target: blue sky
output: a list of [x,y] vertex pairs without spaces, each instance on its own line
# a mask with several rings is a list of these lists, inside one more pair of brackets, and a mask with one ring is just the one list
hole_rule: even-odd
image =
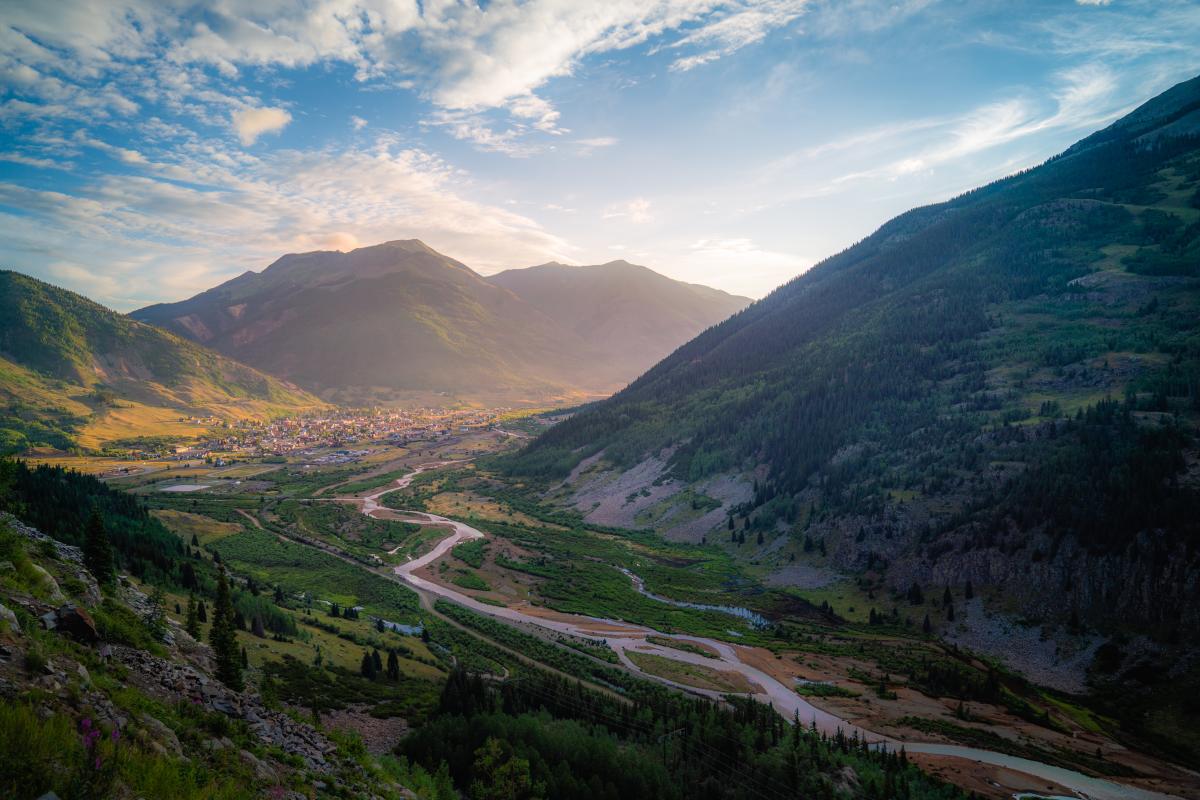
[[484,273],[549,261],[597,263],[623,258],[680,278],[756,297],[861,238],[892,216],[1039,162],[1149,97],[1200,72],[1200,3],[1169,0],[963,2],[844,0],[536,0],[474,4],[428,0],[213,0],[62,0],[54,3],[0,2],[0,263],[71,288],[121,310],[185,297],[288,252],[349,248],[397,238],[418,238]]

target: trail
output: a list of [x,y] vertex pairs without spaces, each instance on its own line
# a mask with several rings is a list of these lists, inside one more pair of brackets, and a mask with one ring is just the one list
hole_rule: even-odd
[[[895,750],[903,746],[909,754],[948,756],[1004,768],[1065,786],[1085,800],[1162,800],[1173,796],[1086,775],[1075,771],[993,751],[957,745],[907,741],[871,732],[810,704],[790,686],[740,659],[737,646],[722,641],[694,635],[663,633],[650,628],[621,621],[571,614],[537,615],[520,608],[491,606],[415,573],[438,560],[460,542],[484,538],[485,534],[465,523],[427,512],[386,509],[378,502],[382,496],[408,486],[416,475],[437,465],[426,465],[396,481],[393,485],[359,499],[361,513],[376,517],[382,512],[450,529],[450,533],[426,554],[393,568],[395,575],[420,592],[439,596],[491,617],[535,626],[562,634],[603,640],[614,650],[625,667],[645,678],[718,700],[728,694],[680,684],[640,670],[626,654],[630,651],[658,655],[681,662],[740,673],[760,690],[748,696],[771,705],[788,720],[798,718],[801,724],[810,725],[827,734],[858,735],[877,746]],[[647,642],[648,636],[699,642],[714,649],[719,657],[715,659]]]

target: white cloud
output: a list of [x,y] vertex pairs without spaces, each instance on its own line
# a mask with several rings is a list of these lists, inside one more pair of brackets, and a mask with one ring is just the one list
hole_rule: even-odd
[[654,218],[651,212],[651,202],[644,197],[637,197],[625,202],[608,206],[603,213],[603,219],[624,219],[633,224],[646,224],[652,222]]
[[[533,260],[569,260],[572,248],[527,217],[504,208],[470,200],[471,178],[425,151],[400,146],[393,137],[381,136],[362,146],[313,151],[279,150],[249,158],[235,147],[225,150],[211,141],[195,140],[146,162],[144,173],[98,175],[70,194],[0,182],[0,233],[9,263],[19,269],[69,283],[122,310],[164,299],[178,299],[246,270],[262,268],[283,253],[319,249],[346,249],[396,238],[418,238],[486,272]],[[176,175],[188,175],[189,183],[177,183]]]
[[[675,36],[668,46],[679,52],[676,69],[691,68],[739,50],[798,17],[809,0],[496,0],[487,4],[401,0],[303,0],[293,3],[226,0],[196,4],[183,0],[114,0],[96,8],[85,0],[62,0],[52,6],[20,3],[6,9],[6,25],[0,25],[0,68],[9,83],[21,84],[41,101],[39,108],[13,106],[5,113],[61,117],[82,102],[105,107],[105,113],[130,115],[138,104],[111,86],[135,80],[140,93],[212,123],[214,105],[224,107],[217,117],[235,113],[237,132],[245,145],[287,123],[283,109],[249,109],[246,101],[213,88],[214,82],[199,66],[213,67],[223,79],[234,80],[245,67],[301,67],[334,62],[352,65],[358,79],[413,88],[440,112],[429,119],[483,148],[521,156],[527,149],[510,143],[531,134],[566,134],[558,109],[539,91],[552,79],[573,73],[583,58]],[[65,65],[74,76],[94,80],[104,90],[81,93],[47,73]],[[480,113],[498,110],[509,118],[507,124],[479,118]]]
[[694,47],[704,48],[699,53],[678,58],[671,65],[672,71],[686,71],[733,53],[742,48],[760,41],[771,31],[782,28],[800,16],[809,4],[809,0],[759,0],[755,2],[747,2],[716,13],[710,21],[689,33],[670,45],[672,49]]
[[354,130],[358,131],[363,129],[369,124],[367,120],[357,115],[352,115],[350,118],[351,124]]
[[243,145],[250,146],[264,133],[275,133],[281,130],[289,124],[292,118],[290,113],[284,109],[269,107],[250,107],[233,112],[231,120],[233,127]]

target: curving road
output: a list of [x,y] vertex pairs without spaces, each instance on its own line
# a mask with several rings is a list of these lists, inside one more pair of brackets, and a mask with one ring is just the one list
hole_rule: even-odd
[[[359,499],[361,511],[369,516],[396,513],[412,520],[446,527],[452,531],[429,552],[394,568],[395,575],[415,588],[453,601],[480,613],[509,621],[535,625],[549,631],[603,641],[614,650],[625,667],[649,679],[718,700],[727,694],[684,685],[642,671],[628,656],[629,651],[654,654],[682,662],[739,673],[758,688],[749,695],[761,702],[768,702],[789,720],[797,717],[803,725],[812,724],[830,736],[840,730],[847,735],[856,734],[879,746],[897,750],[902,744],[908,753],[955,757],[1012,770],[1064,786],[1086,800],[1168,800],[1173,796],[1086,775],[1075,771],[1001,753],[964,746],[900,740],[867,731],[809,703],[786,684],[740,659],[737,647],[725,642],[698,636],[669,634],[621,621],[559,613],[546,618],[521,609],[493,606],[415,574],[463,541],[486,538],[482,532],[462,522],[426,512],[388,510],[378,502],[381,496],[408,486],[417,474],[450,462],[420,467],[381,490]],[[719,657],[715,659],[647,642],[648,636],[699,642],[715,650]]]

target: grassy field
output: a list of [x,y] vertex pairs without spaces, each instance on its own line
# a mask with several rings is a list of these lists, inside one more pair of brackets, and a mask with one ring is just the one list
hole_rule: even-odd
[[698,688],[734,694],[756,691],[756,687],[742,674],[729,671],[721,671],[705,666],[689,664],[649,653],[630,651],[626,653],[634,664],[647,673],[679,683]]
[[163,523],[168,529],[177,534],[188,544],[195,535],[201,546],[210,545],[223,539],[228,536],[242,532],[245,528],[242,524],[231,522],[221,522],[205,515],[170,509],[155,509],[151,513]]

